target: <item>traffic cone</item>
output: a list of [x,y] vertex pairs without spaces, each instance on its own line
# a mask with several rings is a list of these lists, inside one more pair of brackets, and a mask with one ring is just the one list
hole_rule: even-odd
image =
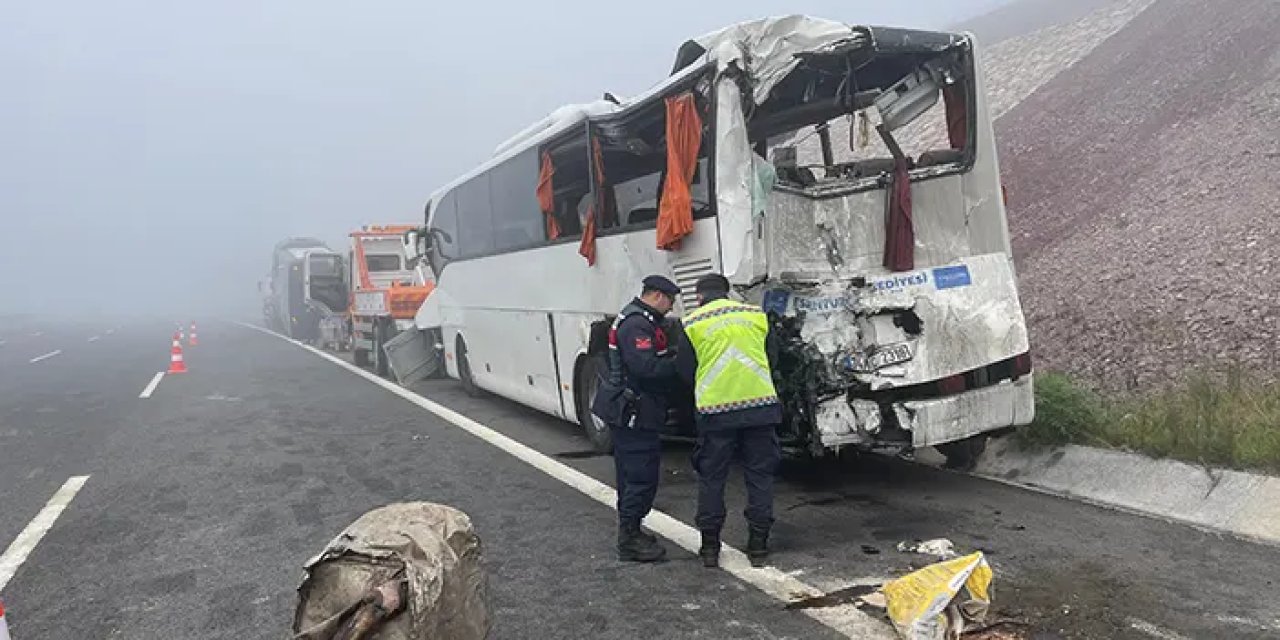
[[10,640],[10,636],[5,618],[4,602],[0,599],[0,640]]
[[188,344],[190,346],[198,346],[197,331],[196,325],[193,321],[190,328],[190,338]]
[[188,371],[183,358],[182,348],[179,340],[175,337],[171,352],[171,362],[170,367],[167,373],[172,374],[186,373]]

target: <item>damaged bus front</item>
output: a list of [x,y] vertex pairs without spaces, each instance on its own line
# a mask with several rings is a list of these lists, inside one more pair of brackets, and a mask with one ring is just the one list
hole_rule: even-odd
[[1030,423],[1034,412],[1028,336],[1018,296],[993,134],[973,39],[967,35],[845,25],[801,16],[743,23],[685,44],[675,67],[705,64],[714,70],[707,97],[715,130],[713,178],[722,268],[744,299],[760,304],[770,316],[780,346],[775,376],[788,408],[783,440],[817,454],[845,446],[903,448],[937,446],[954,466],[969,464],[990,431]]

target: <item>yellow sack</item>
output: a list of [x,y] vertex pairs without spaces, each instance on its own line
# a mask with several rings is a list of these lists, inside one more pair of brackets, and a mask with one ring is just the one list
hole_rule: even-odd
[[983,554],[976,552],[970,555],[931,565],[884,585],[882,591],[886,597],[888,615],[900,635],[908,640],[951,640],[959,637],[967,622],[983,620],[991,603],[990,590],[993,573]]

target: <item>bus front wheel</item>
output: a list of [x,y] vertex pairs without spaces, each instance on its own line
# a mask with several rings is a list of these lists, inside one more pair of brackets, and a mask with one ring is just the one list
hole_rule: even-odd
[[592,413],[591,406],[604,371],[604,359],[599,356],[587,356],[582,364],[577,380],[578,415],[580,424],[595,450],[601,453],[613,453],[612,435],[607,424]]

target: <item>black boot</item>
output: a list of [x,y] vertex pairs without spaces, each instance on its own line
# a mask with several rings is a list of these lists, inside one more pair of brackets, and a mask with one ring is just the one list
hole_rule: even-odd
[[619,560],[624,561],[648,563],[662,560],[666,554],[665,548],[653,538],[644,534],[638,525],[624,525],[619,528],[617,549]]
[[749,538],[747,548],[747,554],[750,562],[753,567],[761,567],[765,565],[765,561],[769,554],[768,547],[768,541],[769,531],[765,529],[750,528],[749,533]]
[[721,548],[721,542],[718,532],[702,532],[701,539],[701,546],[699,550],[699,556],[701,559],[704,567],[713,568],[719,566],[719,556]]

